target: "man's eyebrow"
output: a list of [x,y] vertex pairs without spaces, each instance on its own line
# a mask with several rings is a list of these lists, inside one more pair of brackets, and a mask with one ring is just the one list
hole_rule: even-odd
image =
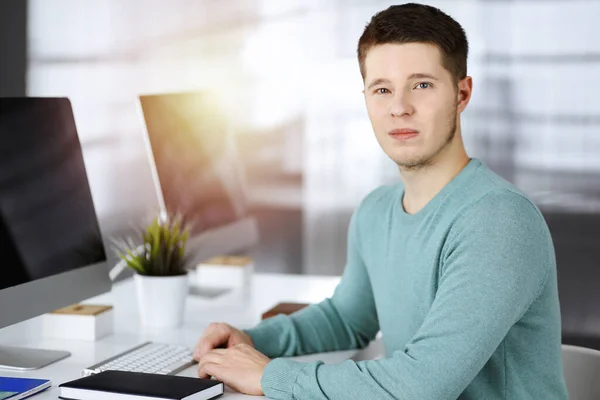
[[410,75],[408,79],[410,80],[415,79],[425,79],[438,80],[438,78],[432,75],[424,73],[414,73]]
[[[412,73],[408,78],[408,80],[419,79],[428,79],[437,81],[440,80],[436,77],[430,74],[422,73]],[[377,78],[370,83],[367,88],[369,90],[375,86],[379,85],[380,84],[390,84],[390,80],[383,78]]]
[[377,85],[385,83],[388,84],[391,82],[387,79],[381,78],[377,78],[379,79],[376,79],[370,83],[367,89],[371,89],[373,87]]

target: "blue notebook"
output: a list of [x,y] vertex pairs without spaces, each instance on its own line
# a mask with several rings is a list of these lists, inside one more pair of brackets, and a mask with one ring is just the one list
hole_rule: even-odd
[[17,400],[26,398],[44,390],[51,386],[51,380],[8,377],[0,377],[0,400]]

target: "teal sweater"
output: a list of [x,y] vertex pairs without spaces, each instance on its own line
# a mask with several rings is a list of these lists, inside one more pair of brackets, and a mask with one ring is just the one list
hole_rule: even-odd
[[319,399],[488,400],[550,400],[567,398],[561,363],[561,329],[554,250],[550,234],[541,213],[523,193],[495,174],[479,161],[473,160],[417,214],[407,214],[402,207],[403,184],[381,187],[368,195],[353,216],[349,227],[347,264],[342,278],[332,297],[292,315],[274,317],[247,331],[258,350],[271,358],[365,347],[381,330],[386,351],[386,358],[357,362],[350,360],[334,365],[319,362],[303,363],[283,358],[275,358],[265,368],[261,383],[266,396],[276,399]]

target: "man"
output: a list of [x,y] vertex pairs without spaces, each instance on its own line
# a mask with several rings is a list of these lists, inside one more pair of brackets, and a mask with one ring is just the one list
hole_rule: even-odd
[[[212,324],[201,337],[195,351],[201,377],[213,376],[240,391],[280,399],[399,399],[424,400],[567,399],[561,364],[561,331],[554,252],[551,236],[540,212],[524,194],[466,153],[461,136],[460,114],[467,107],[472,91],[472,78],[466,75],[468,46],[465,32],[457,22],[436,8],[412,3],[388,8],[372,17],[359,41],[358,52],[367,109],[377,139],[385,153],[398,164],[402,183],[379,188],[367,196],[353,216],[349,228],[347,266],[333,297],[290,316],[276,316],[243,333],[227,324]],[[382,359],[326,365],[320,362],[306,363],[275,357],[365,347],[381,329],[387,356]]]

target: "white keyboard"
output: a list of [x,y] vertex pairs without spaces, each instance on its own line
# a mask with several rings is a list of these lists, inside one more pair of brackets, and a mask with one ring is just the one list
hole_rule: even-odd
[[187,347],[168,344],[147,342],[133,348],[85,369],[82,372],[82,376],[87,376],[107,370],[114,370],[140,372],[168,375],[174,374],[194,364],[192,352]]

